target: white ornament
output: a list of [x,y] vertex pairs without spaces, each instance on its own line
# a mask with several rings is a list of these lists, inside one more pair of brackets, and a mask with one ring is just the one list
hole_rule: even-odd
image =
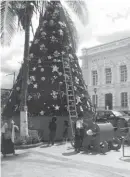
[[40,68],[42,69],[39,71],[44,72],[44,68]]
[[39,40],[37,38],[34,42],[34,44],[38,44]]
[[60,106],[56,105],[55,108],[55,110],[59,110]]
[[72,68],[72,72],[75,72],[74,68]]
[[55,65],[53,65],[52,68],[52,72],[58,72],[59,67],[58,67]]
[[62,52],[61,52],[63,56],[65,53],[63,50]]
[[62,76],[62,72],[59,72],[59,76]]
[[40,64],[41,63],[41,59],[38,59],[38,63]]
[[60,28],[59,33],[62,37],[63,35],[63,30],[61,29]]
[[45,34],[47,33],[43,32],[41,33],[42,37],[45,37],[47,35]]
[[30,94],[28,97],[28,101],[29,101],[33,98],[32,97]]
[[45,20],[42,24],[44,27],[47,22],[47,20]]
[[82,103],[79,96],[76,96],[76,104]]
[[55,56],[53,57],[59,57],[60,53],[57,51],[55,51],[53,55]]
[[71,53],[70,55],[69,53],[69,56],[72,60],[74,58]]
[[79,80],[76,76],[75,78],[75,82],[78,84],[79,84]]
[[15,105],[14,111],[17,111],[18,107],[18,105]]
[[75,64],[75,67],[77,67],[77,64]]
[[11,99],[9,99],[9,102],[11,102]]
[[52,91],[51,96],[52,94],[53,99],[57,99],[58,92],[57,92],[53,90]]
[[40,50],[43,50],[45,47],[45,45],[43,44],[40,45]]
[[45,77],[41,77],[41,80],[44,81],[45,79]]
[[77,87],[75,85],[74,88],[75,92],[77,89]]
[[32,57],[34,56],[32,52],[29,56],[29,58],[34,58]]
[[35,71],[36,69],[36,67],[33,67],[32,70]]
[[35,79],[36,81],[35,76],[30,76],[30,81],[35,81]]
[[49,56],[46,58],[50,59],[53,57]]
[[16,87],[16,90],[19,91],[20,89],[20,87]]
[[83,109],[81,105],[80,107],[80,111],[83,112]]
[[39,85],[35,84],[34,83],[33,88],[37,88],[38,86]]
[[54,37],[56,36],[51,36],[53,37],[49,37],[51,38],[51,42],[53,42],[53,43],[57,41],[58,40]]
[[44,115],[44,113],[46,112],[42,111],[41,110],[40,115]]
[[87,105],[90,109],[90,104],[87,100]]

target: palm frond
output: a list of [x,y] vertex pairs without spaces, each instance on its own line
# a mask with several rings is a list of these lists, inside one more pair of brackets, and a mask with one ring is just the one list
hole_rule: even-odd
[[65,1],[71,9],[79,19],[82,23],[84,25],[86,25],[88,22],[88,10],[86,6],[85,0],[72,0],[74,1],[71,0],[69,1]]
[[11,41],[11,39],[16,29],[16,24],[15,13],[12,8],[9,2],[10,1],[2,1],[1,3],[0,1],[0,5],[1,19],[0,25],[1,27],[1,32],[0,37],[2,46],[3,45],[9,45]]

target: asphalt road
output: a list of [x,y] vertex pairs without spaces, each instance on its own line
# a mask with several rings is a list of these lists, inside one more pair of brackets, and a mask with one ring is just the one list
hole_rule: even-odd
[[2,171],[2,177],[126,177],[130,176],[130,172],[125,169],[121,169],[110,167],[108,167],[103,165],[85,162],[77,161],[78,160],[69,159],[65,157],[57,156],[57,154],[54,155],[44,152],[44,148],[42,151],[39,151],[34,148],[34,149],[23,150],[19,150],[15,152],[19,155],[16,156],[10,155],[5,158],[2,157],[1,167]]

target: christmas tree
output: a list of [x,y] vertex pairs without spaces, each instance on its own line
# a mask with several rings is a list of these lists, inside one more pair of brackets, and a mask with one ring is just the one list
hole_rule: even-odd
[[[82,116],[92,115],[92,107],[90,98],[87,91],[87,88],[83,79],[82,72],[79,65],[78,59],[74,52],[69,34],[67,27],[65,17],[65,13],[59,1],[53,1],[48,3],[44,17],[40,21],[40,23],[35,35],[34,39],[30,48],[29,69],[28,90],[28,95],[27,100],[28,111],[31,116],[54,116],[68,116],[67,100],[66,89],[65,76],[63,68],[63,57],[68,58],[70,62],[66,63],[71,69],[74,91],[76,102],[77,113],[84,115]],[[22,68],[21,68],[12,92],[3,113],[4,116],[14,116],[19,114],[20,101],[21,97],[22,72]]]

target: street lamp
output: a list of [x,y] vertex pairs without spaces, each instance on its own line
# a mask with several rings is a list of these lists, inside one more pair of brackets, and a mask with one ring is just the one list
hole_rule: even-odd
[[15,83],[15,72],[11,73],[10,73],[5,76],[13,75],[13,87]]

